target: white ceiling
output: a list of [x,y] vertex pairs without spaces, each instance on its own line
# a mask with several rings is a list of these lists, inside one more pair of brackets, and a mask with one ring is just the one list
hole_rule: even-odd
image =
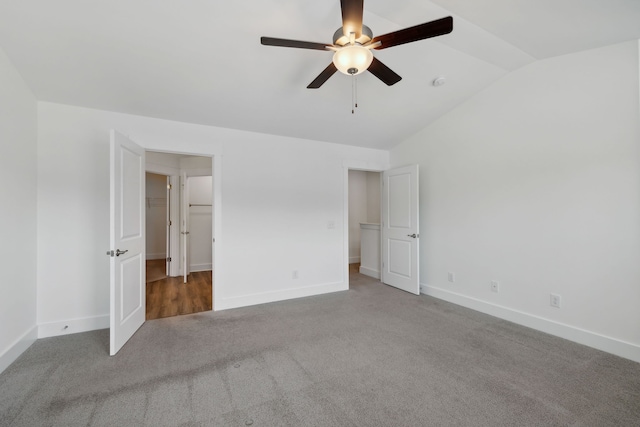
[[[305,88],[331,61],[331,52],[261,46],[260,35],[329,43],[335,30],[342,26],[339,0],[260,0],[236,1],[206,0],[0,0],[0,44],[39,100],[62,103],[180,121],[383,149],[392,147],[509,72],[540,59],[640,38],[640,0],[394,0],[365,0],[364,23],[377,35],[451,15],[455,18],[452,34],[374,52],[375,56],[403,77],[402,81],[389,88],[368,72],[358,77],[358,109],[351,115],[351,78],[337,73],[317,91]],[[444,86],[434,87],[432,81],[442,75],[448,80]]]

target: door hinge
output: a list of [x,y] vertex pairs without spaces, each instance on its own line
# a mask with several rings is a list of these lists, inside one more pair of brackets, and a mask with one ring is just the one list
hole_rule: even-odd
[[172,185],[171,184],[167,184],[169,185],[167,186],[170,191],[172,189]]
[[168,221],[168,226],[172,226],[172,221]]
[[213,243],[215,243],[215,238],[212,238]]
[[171,262],[172,261],[171,257],[167,257],[166,260],[167,262]]

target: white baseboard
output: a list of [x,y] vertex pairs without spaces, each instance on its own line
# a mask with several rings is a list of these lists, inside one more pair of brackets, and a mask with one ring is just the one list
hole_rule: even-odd
[[603,351],[638,362],[640,362],[640,346],[638,345],[558,322],[502,306],[497,305],[429,285],[420,284],[421,293],[459,305],[506,320],[556,336]]
[[210,263],[206,264],[195,264],[190,266],[190,272],[208,271],[212,270],[212,264]]
[[147,253],[146,256],[146,260],[151,260],[166,259],[166,253]]
[[354,257],[349,257],[349,264],[359,263],[361,262],[361,258],[360,256],[356,256]]
[[109,315],[104,315],[100,316],[97,316],[60,321],[38,324],[38,338],[44,338],[89,331],[110,328]]
[[0,374],[7,368],[25,351],[36,341],[38,329],[37,325],[35,325],[27,331],[0,354]]
[[214,298],[214,310],[217,311],[279,301],[303,297],[348,290],[348,284],[345,282],[332,283],[293,288],[261,293],[240,296],[228,298]]
[[380,278],[380,272],[377,270],[361,266],[360,265],[359,272],[362,274],[378,279]]

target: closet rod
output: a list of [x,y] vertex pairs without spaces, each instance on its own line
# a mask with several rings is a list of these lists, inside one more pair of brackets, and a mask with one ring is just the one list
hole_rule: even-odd
[[212,204],[189,204],[189,207],[196,206],[212,206]]

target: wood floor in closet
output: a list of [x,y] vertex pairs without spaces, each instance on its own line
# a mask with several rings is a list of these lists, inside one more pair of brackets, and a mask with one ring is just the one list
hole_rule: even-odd
[[167,277],[152,281],[146,283],[146,319],[149,320],[186,314],[189,314],[212,310],[212,276],[211,271],[205,271],[201,272],[194,272],[188,275],[188,282],[183,284],[183,277]]

